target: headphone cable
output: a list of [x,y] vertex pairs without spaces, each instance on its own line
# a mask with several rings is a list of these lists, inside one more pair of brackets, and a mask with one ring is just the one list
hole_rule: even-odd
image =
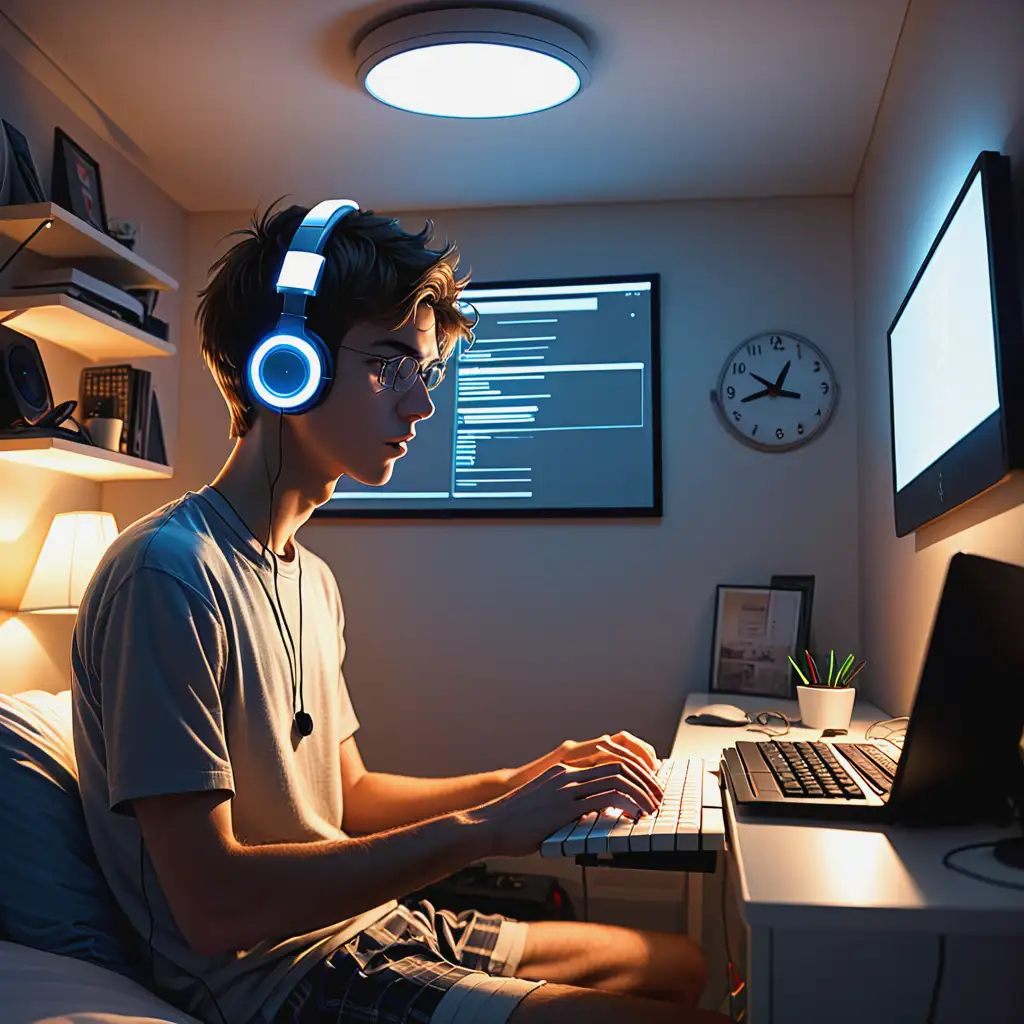
[[[293,720],[297,717],[295,708],[296,682],[295,654],[294,645],[289,646],[289,641],[285,637],[287,622],[281,605],[275,572],[275,591],[279,597],[277,603],[272,596],[257,571],[256,579],[264,593],[273,614],[289,665],[289,670],[292,682],[293,710]],[[266,557],[267,547],[249,526],[227,496],[215,486],[210,485],[210,490],[214,491],[227,505],[257,543],[261,544],[263,550],[262,559],[269,568],[272,563],[276,570],[276,556],[271,549],[272,562]],[[299,604],[300,626],[299,633],[300,659],[303,632],[302,571],[301,555],[297,546],[296,553],[299,570]],[[225,518],[213,503],[207,500],[207,504],[241,541],[248,543]],[[299,669],[300,688],[304,675],[303,666],[300,660]],[[292,635],[288,632],[289,640]]]
[[[271,545],[270,550],[274,567],[274,585],[278,606],[291,649],[293,708],[293,720],[301,735],[308,735],[312,730],[312,719],[304,710],[302,650],[302,599],[301,576],[302,572],[301,559],[297,545],[295,549],[299,572],[299,611],[300,617],[299,646],[297,655],[295,641],[286,617],[280,595],[278,579],[278,558]],[[269,481],[269,469],[264,461],[270,487],[270,502],[268,514],[268,544],[270,543],[273,517],[273,498],[275,489],[283,469],[283,413],[279,411],[278,448],[278,466],[273,481]],[[299,710],[296,712],[296,691],[298,691]]]

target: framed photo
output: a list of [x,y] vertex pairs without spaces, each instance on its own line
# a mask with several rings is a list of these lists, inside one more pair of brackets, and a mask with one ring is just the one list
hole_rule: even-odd
[[[769,586],[773,589],[794,589],[803,592],[803,601],[797,641],[797,650],[802,652],[811,648],[811,634],[813,602],[815,579],[814,575],[772,575]],[[796,671],[792,669],[792,681],[795,694],[795,686],[800,682]]]
[[788,660],[789,656],[797,657],[798,641],[804,594],[800,589],[719,585],[716,589],[716,600],[712,650],[710,691],[789,699],[795,696],[792,668]]
[[31,152],[27,138],[5,119],[1,119],[3,128],[3,138],[0,142],[5,146],[7,154],[5,173],[10,183],[4,182],[5,202],[14,205],[45,202],[46,198]]
[[51,187],[52,201],[65,208],[103,233],[107,233],[107,220],[99,164],[58,126],[55,131]]

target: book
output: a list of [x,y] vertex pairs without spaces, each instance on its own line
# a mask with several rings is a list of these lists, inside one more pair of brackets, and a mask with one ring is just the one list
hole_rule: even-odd
[[101,413],[122,419],[123,425],[119,452],[144,459],[148,444],[151,389],[151,375],[149,371],[137,369],[127,364],[111,366],[87,367],[82,370],[80,381],[80,407],[83,418],[87,419],[99,414],[101,405],[106,406]]
[[148,421],[150,404],[151,372],[132,368],[132,397],[129,414],[129,437],[128,454],[140,458],[144,457],[148,431]]
[[83,420],[99,414],[118,418],[124,421],[119,451],[124,454],[128,453],[129,420],[132,380],[132,366],[125,364],[109,366],[91,366],[81,369],[79,406]]
[[150,461],[164,465],[168,464],[157,396],[155,390],[152,390],[150,400],[150,409],[147,442],[145,458]]

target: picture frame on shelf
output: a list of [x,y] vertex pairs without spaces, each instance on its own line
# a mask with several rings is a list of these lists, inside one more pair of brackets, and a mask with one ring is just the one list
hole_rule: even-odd
[[8,182],[3,183],[4,205],[19,205],[46,202],[46,196],[33,158],[28,140],[18,129],[5,119],[0,118],[3,129],[2,143],[5,148],[4,168]]
[[99,163],[59,127],[55,127],[51,185],[52,201],[63,207],[101,232],[108,234],[106,209]]
[[805,591],[797,588],[761,586],[720,585],[716,589],[716,595],[711,660],[710,692],[740,694],[780,699],[795,699],[795,687],[789,658],[797,656]]
[[[811,637],[812,619],[815,579],[815,575],[795,575],[773,574],[770,580],[770,588],[775,589],[795,589],[801,591],[803,595],[803,602],[798,630],[797,647],[799,653],[811,648],[812,644]],[[794,689],[799,682],[799,678],[795,670],[792,670],[791,676]]]

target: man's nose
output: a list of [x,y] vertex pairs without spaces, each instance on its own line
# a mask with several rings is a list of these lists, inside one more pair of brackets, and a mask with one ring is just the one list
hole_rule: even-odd
[[399,414],[413,421],[426,419],[432,416],[435,410],[435,406],[421,377],[417,379],[410,390],[403,395]]

